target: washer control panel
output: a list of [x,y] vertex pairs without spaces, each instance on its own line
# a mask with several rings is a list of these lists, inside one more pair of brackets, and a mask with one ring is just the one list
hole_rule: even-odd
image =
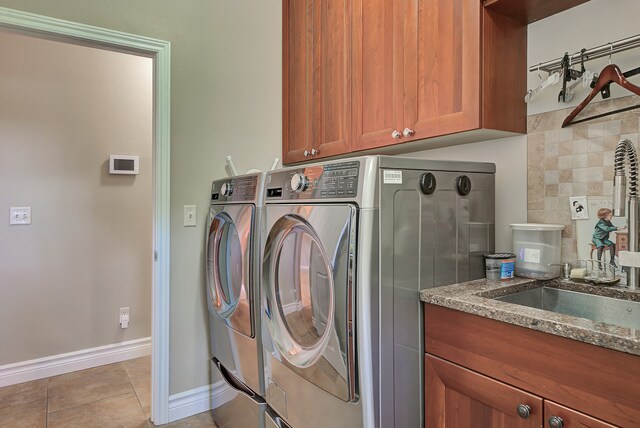
[[311,166],[297,169],[269,172],[266,177],[266,200],[322,199],[351,198],[357,196],[358,189],[360,161],[346,161],[329,164]]
[[251,201],[255,200],[257,193],[258,179],[258,175],[251,175],[249,176],[233,177],[226,179],[217,180],[212,183],[211,194],[211,202],[229,202]]

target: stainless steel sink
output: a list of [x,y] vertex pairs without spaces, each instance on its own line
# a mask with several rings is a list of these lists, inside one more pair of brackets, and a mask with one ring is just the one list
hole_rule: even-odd
[[588,319],[599,322],[635,329],[640,329],[640,302],[626,300],[565,290],[547,287],[536,288],[498,297],[493,299],[554,312]]

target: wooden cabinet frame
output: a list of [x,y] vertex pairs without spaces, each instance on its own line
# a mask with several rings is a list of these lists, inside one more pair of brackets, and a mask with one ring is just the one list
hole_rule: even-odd
[[[526,25],[485,8],[480,0],[340,0],[329,2],[318,0],[283,0],[283,163],[294,163],[360,151],[392,148],[393,152],[410,151],[502,137],[526,132],[526,106],[522,97],[526,90]],[[419,146],[402,144],[420,140]]]
[[429,304],[424,304],[425,352],[454,363],[550,401],[618,426],[637,426],[640,416],[640,357],[497,321]]

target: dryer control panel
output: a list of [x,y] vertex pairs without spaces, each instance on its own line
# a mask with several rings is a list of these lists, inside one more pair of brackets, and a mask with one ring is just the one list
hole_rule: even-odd
[[300,168],[268,173],[266,177],[266,200],[272,200],[322,199],[351,198],[357,196],[358,189],[360,161],[346,161],[321,165],[316,165]]
[[212,183],[211,194],[211,203],[222,202],[241,202],[252,201],[256,200],[259,177],[258,175],[249,175],[243,176],[233,177],[226,179],[217,180]]

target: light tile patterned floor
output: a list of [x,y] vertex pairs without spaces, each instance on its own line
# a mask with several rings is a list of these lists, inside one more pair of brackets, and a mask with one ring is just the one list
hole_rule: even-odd
[[[150,428],[154,425],[149,421],[151,386],[151,357],[141,358],[89,369],[53,377],[0,388],[0,428],[84,428],[89,427]],[[210,412],[206,412],[164,426],[170,428],[192,428],[217,427]]]

